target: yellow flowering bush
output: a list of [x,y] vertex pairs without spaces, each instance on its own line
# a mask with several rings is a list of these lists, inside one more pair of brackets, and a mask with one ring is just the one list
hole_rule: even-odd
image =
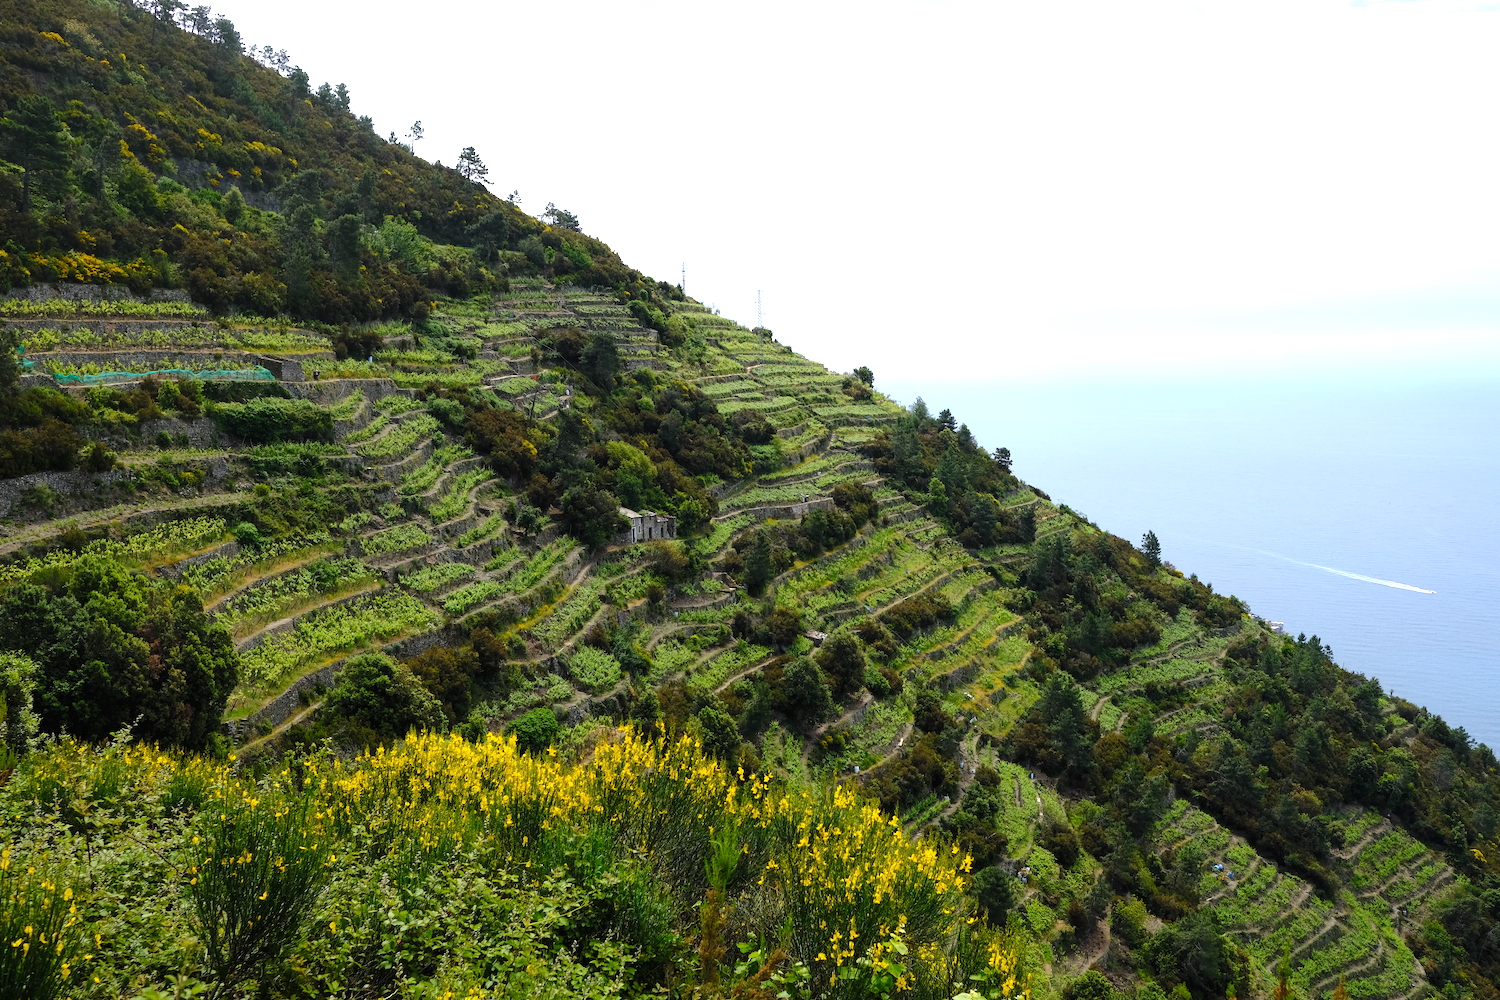
[[86,284],[124,284],[140,291],[148,290],[157,276],[156,270],[150,263],[140,260],[119,264],[77,251],[71,251],[61,254],[27,253],[24,258],[26,269],[34,280],[75,282]]
[[[793,996],[880,997],[1024,996],[1012,951],[973,921],[965,889],[968,861],[945,843],[907,838],[897,823],[844,787],[791,787],[725,770],[693,742],[652,739],[627,730],[605,730],[580,761],[522,752],[513,739],[418,735],[357,759],[317,753],[253,780],[229,765],[120,743],[100,750],[63,742],[24,759],[0,796],[0,815],[17,850],[76,872],[88,866],[96,886],[69,900],[69,925],[98,933],[98,952],[77,995],[106,996],[179,971],[233,990],[256,987],[272,997],[369,990],[414,996],[510,996],[518,989],[560,996],[637,995],[674,982],[696,996],[747,995],[778,982]],[[736,949],[756,960],[720,965]],[[63,966],[52,966],[50,982],[64,983]],[[133,859],[101,861],[110,850]],[[0,916],[15,924],[15,905]]]
[[78,959],[88,942],[82,931],[73,888],[34,868],[13,863],[11,849],[0,849],[0,997],[33,1000],[53,1000],[73,975],[72,963]]

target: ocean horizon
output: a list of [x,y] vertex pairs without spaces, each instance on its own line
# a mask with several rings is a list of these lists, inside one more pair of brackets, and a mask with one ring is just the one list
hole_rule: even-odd
[[1273,375],[1173,382],[997,382],[990,385],[877,382],[878,387],[908,405],[920,394],[935,412],[947,406],[986,448],[1010,447],[1016,473],[1108,531],[1138,543],[1145,530],[1155,531],[1171,564],[1245,601],[1254,615],[1284,623],[1289,635],[1316,635],[1344,668],[1379,679],[1388,691],[1429,709],[1493,748],[1500,747],[1500,492],[1500,376],[1470,373],[1412,379]]

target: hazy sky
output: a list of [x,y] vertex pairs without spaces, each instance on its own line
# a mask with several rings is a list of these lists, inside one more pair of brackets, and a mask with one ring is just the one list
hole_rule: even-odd
[[1500,5],[1444,2],[1336,3],[1313,0],[1183,3],[807,2],[334,3],[219,0],[249,42],[283,47],[318,82],[348,83],[356,113],[372,115],[382,135],[424,122],[418,154],[452,164],[462,146],[477,146],[499,195],[515,190],[533,215],[556,201],[633,265],[675,283],[685,262],[688,293],[752,325],[758,288],[777,338],[840,370],[868,363],[881,379],[942,382],[1370,366],[1389,372],[1500,366],[1500,144],[1495,113],[1500,86]]

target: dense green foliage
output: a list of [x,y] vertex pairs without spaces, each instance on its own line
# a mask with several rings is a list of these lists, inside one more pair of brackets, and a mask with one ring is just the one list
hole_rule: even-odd
[[215,421],[226,430],[250,442],[273,443],[284,441],[327,440],[332,438],[332,418],[328,411],[309,401],[265,397],[242,403],[224,403],[215,405],[211,411]]
[[1093,530],[1079,534],[1057,533],[1034,545],[1031,561],[1022,576],[1027,589],[1016,598],[1015,607],[1028,615],[1028,638],[1044,652],[1049,661],[1081,680],[1091,678],[1105,668],[1123,666],[1132,650],[1152,645],[1160,638],[1160,617],[1175,618],[1183,607],[1190,610],[1200,627],[1221,628],[1238,624],[1245,608],[1232,597],[1214,594],[1211,587],[1168,571],[1152,569],[1146,559],[1122,539]]
[[343,723],[355,739],[374,744],[400,737],[412,729],[434,729],[442,722],[441,708],[436,698],[416,677],[410,668],[383,655],[365,654],[349,658],[325,703],[329,715]]
[[44,471],[60,471],[74,468],[78,464],[80,452],[87,443],[75,426],[91,418],[88,407],[54,389],[32,388],[21,392],[0,390],[0,477],[8,478]]
[[621,379],[611,392],[591,385],[596,395],[586,405],[560,411],[549,427],[514,409],[500,407],[477,393],[450,392],[441,396],[462,406],[461,425],[472,448],[488,457],[494,471],[524,486],[525,504],[539,512],[557,506],[562,527],[587,545],[597,547],[626,528],[615,512],[620,505],[675,514],[681,531],[692,532],[717,512],[717,503],[693,474],[743,475],[748,461],[740,425],[723,419],[712,400],[691,384],[665,381],[648,368]]
[[73,0],[0,4],[0,155],[19,169],[0,176],[0,226],[10,239],[0,257],[0,285],[49,280],[115,283],[134,289],[185,288],[210,308],[347,323],[403,314],[423,319],[434,294],[468,295],[503,283],[507,273],[540,273],[584,284],[628,287],[649,301],[660,295],[656,285],[624,266],[610,248],[567,225],[545,225],[485,190],[474,167],[430,165],[353,113],[346,87],[313,86],[301,68],[262,65],[263,53],[248,53],[230,21],[189,14],[181,7]]
[[1019,483],[1010,473],[1007,456],[989,455],[976,442],[966,425],[959,424],[947,409],[934,418],[920,396],[909,412],[900,418],[895,428],[870,443],[866,449],[881,472],[894,477],[911,490],[927,493],[932,512],[945,517],[965,546],[985,546],[1008,541],[1031,541],[1035,527],[996,499],[1014,491]]
[[37,710],[49,732],[66,731],[86,739],[101,739],[128,725],[143,739],[187,746],[201,746],[215,734],[229,693],[237,679],[237,659],[226,628],[209,621],[196,594],[189,588],[158,583],[102,557],[85,557],[65,570],[47,574],[42,581],[11,586],[0,597],[0,616],[5,622],[5,645],[27,651],[40,667],[35,697]]

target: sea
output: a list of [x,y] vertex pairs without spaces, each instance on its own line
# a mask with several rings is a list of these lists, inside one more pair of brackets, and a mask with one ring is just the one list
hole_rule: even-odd
[[935,413],[947,406],[986,448],[1010,447],[1016,473],[1107,530],[1137,543],[1148,529],[1158,534],[1166,561],[1245,601],[1255,615],[1284,623],[1288,634],[1318,636],[1344,668],[1379,679],[1387,690],[1431,710],[1478,741],[1500,749],[1500,374],[1450,373],[1410,378],[1390,373],[1355,377],[1278,375],[1100,383],[1065,381],[876,385],[907,405],[920,394]]

